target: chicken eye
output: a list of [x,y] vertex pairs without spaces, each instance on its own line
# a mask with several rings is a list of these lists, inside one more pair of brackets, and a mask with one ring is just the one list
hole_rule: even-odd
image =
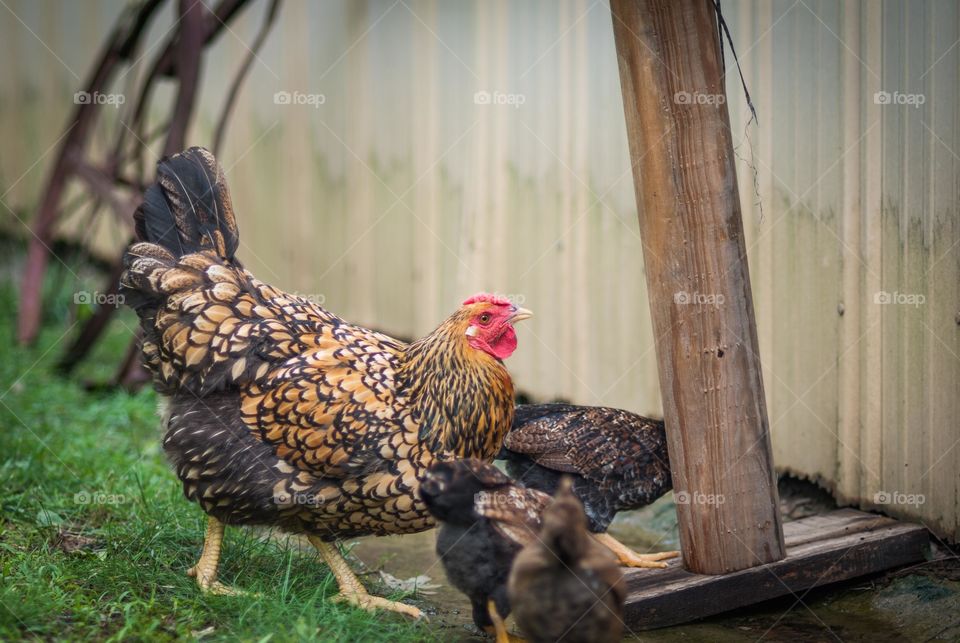
[[485,325],[489,323],[491,319],[491,315],[488,313],[484,313],[480,315],[479,320],[481,324]]

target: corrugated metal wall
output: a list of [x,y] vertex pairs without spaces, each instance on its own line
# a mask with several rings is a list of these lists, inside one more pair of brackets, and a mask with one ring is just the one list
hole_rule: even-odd
[[[223,157],[241,220],[242,256],[258,275],[288,289],[312,295],[343,316],[406,336],[425,333],[474,290],[485,289],[520,297],[539,314],[520,334],[521,347],[509,364],[520,387],[543,397],[557,396],[657,413],[659,397],[609,10],[602,2],[337,2],[288,2],[241,96]],[[724,7],[761,122],[748,127],[742,92],[728,54],[731,113],[738,148],[741,189],[777,466],[818,479],[845,500],[871,506],[890,498],[885,511],[917,519],[955,540],[960,534],[960,325],[960,223],[958,216],[960,17],[956,2],[726,2]],[[9,207],[28,215],[75,88],[122,4],[112,0],[88,4],[12,1],[1,26],[8,64],[0,69],[0,184]],[[263,7],[257,7],[226,34],[206,66],[200,120],[190,139],[207,144],[226,84],[252,41]],[[324,95],[321,105],[276,105],[277,91]],[[86,233],[104,247],[124,236],[102,228]],[[152,31],[157,42],[174,19],[167,13]],[[108,119],[118,127],[122,109]]]
[[[751,261],[777,465],[821,480],[844,499],[923,521],[936,531],[958,537],[960,473],[960,297],[960,264],[958,91],[960,19],[956,2],[801,2],[730,4],[728,11],[750,86],[755,88],[761,126],[751,132],[764,220],[751,210]],[[743,203],[755,202],[749,170],[740,173]],[[733,81],[727,84],[735,107],[734,124],[746,119]]]

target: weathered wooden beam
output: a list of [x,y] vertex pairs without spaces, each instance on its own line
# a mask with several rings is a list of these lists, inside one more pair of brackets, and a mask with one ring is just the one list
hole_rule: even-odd
[[675,493],[687,503],[678,503],[681,544],[688,569],[701,573],[725,573],[781,559],[784,549],[742,224],[715,9],[709,0],[614,0],[611,4],[654,334]]
[[929,545],[928,531],[922,526],[854,510],[847,509],[788,523],[784,527],[788,555],[780,561],[724,575],[699,575],[685,571],[678,561],[663,570],[632,570],[626,574],[629,592],[625,607],[625,622],[632,630],[651,629],[687,622],[785,595],[792,594],[923,560]]

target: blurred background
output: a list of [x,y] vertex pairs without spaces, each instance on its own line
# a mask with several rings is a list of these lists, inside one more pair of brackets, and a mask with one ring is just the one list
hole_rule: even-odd
[[[537,316],[520,331],[520,348],[508,363],[518,388],[535,399],[562,398],[659,414],[657,372],[609,6],[602,1],[444,2],[415,0],[284,2],[258,47],[271,2],[249,1],[203,51],[195,106],[184,143],[211,146],[235,76],[249,58],[249,75],[238,89],[219,152],[239,218],[242,260],[262,280],[313,299],[346,319],[409,338],[425,334],[476,290],[497,291],[534,310]],[[777,469],[813,479],[847,503],[921,520],[937,534],[957,540],[960,521],[960,248],[958,169],[960,165],[960,10],[956,2],[738,1],[722,4],[758,120],[751,121],[734,56],[726,47],[727,91]],[[89,159],[108,158],[119,135],[148,180],[163,150],[163,131],[176,97],[176,82],[159,80],[140,129],[130,125],[140,87],[180,19],[176,2],[160,2],[138,49],[98,97],[78,97],[128,2],[2,1],[0,27],[5,64],[0,69],[0,222],[9,256],[3,278],[17,288],[34,218],[79,103],[102,101],[84,152]],[[77,308],[111,304],[96,294],[131,234],[130,220],[138,186],[114,186],[119,206],[88,198],[91,180],[69,179],[50,232],[51,268],[63,285],[44,300],[46,322],[60,309],[51,355],[61,353],[84,325]],[[889,493],[924,494],[924,504],[890,504]],[[122,313],[110,321],[122,335],[135,326]],[[80,254],[101,272],[79,268]]]

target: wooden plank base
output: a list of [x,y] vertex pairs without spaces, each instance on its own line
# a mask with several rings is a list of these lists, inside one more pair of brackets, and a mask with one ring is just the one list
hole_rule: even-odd
[[927,530],[921,526],[851,509],[842,509],[825,514],[783,524],[788,556],[782,560],[728,574],[702,575],[686,571],[679,560],[670,561],[670,566],[662,570],[636,569],[626,573],[629,593],[625,607],[625,623],[632,630],[652,629],[687,622],[774,598],[889,569],[923,560],[929,545]]

